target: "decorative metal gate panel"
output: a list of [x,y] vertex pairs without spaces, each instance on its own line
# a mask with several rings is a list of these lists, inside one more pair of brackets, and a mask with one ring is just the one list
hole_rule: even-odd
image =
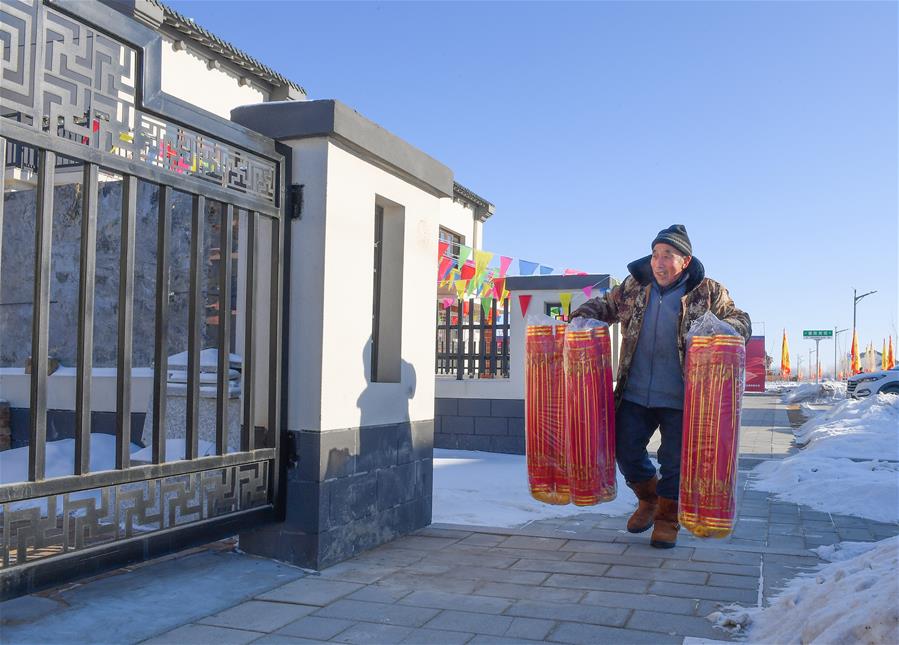
[[[3,597],[34,590],[76,572],[83,573],[205,539],[213,539],[276,517],[279,474],[283,217],[284,159],[272,141],[160,92],[161,35],[99,3],[70,0],[3,0],[0,10],[0,148],[5,164],[0,184],[14,172],[29,172],[34,180],[34,249],[26,480],[0,484],[0,573]],[[48,351],[55,186],[62,171],[78,174],[81,216],[77,326],[72,474],[53,476],[47,473]],[[107,470],[91,471],[91,445],[97,232],[99,178],[112,174],[121,193],[115,367],[115,462]],[[152,361],[151,456],[138,464],[131,459],[133,372],[136,218],[139,183],[153,185],[158,200]],[[175,195],[190,206],[189,283],[185,301],[188,312],[184,391],[183,453],[167,457],[168,346],[173,213]],[[206,269],[203,242],[208,220],[216,226],[220,268],[214,282],[218,297],[214,377],[201,353],[209,306],[202,298],[201,277]],[[215,401],[215,449],[204,456],[200,448],[200,397]],[[236,335],[230,303],[238,298],[236,283],[242,286],[241,362],[234,370],[230,339]],[[238,276],[231,271],[235,235],[243,236]],[[239,422],[239,445],[229,445],[229,429]],[[2,280],[12,279],[14,267],[0,265]],[[239,382],[240,407],[231,404],[235,382]],[[0,203],[0,242],[4,228],[4,201]]]

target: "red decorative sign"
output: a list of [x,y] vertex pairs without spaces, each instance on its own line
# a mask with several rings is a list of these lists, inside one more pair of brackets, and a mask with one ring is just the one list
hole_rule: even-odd
[[746,369],[745,392],[765,392],[765,387],[766,365],[765,336],[752,336],[746,344]]

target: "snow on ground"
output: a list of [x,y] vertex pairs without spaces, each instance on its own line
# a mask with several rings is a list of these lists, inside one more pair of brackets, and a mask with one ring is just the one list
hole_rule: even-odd
[[822,457],[843,457],[867,459],[883,459],[899,461],[899,396],[879,394],[860,400],[844,400],[827,410],[817,410],[803,406],[810,418],[806,423],[794,431],[796,444],[805,449],[807,453]]
[[[64,439],[46,443],[46,479],[74,474],[74,439]],[[0,484],[28,481],[28,447],[26,446],[0,452]],[[115,436],[101,433],[91,433],[90,438],[90,472],[115,469]],[[185,439],[166,440],[166,460],[171,461],[183,459],[185,450]],[[130,446],[130,456],[132,461],[152,461],[152,445],[142,448],[133,442]],[[215,445],[202,439],[199,443],[199,456],[214,454]]]
[[829,411],[818,412],[795,432],[796,442],[802,449],[799,453],[780,460],[765,461],[753,470],[750,485],[754,489],[776,493],[777,499],[809,506],[819,511],[852,515],[882,522],[899,522],[899,397],[891,395],[877,395],[866,400],[841,402]]
[[774,391],[781,392],[781,402],[787,404],[797,403],[805,401],[811,401],[824,402],[845,399],[847,395],[846,383],[835,381],[822,381],[821,383],[783,384]]
[[[74,439],[64,439],[46,443],[46,477],[51,478],[74,474]],[[28,446],[0,452],[0,484],[28,481]],[[115,436],[106,434],[96,433],[90,435],[90,470],[93,472],[115,468]],[[140,449],[139,445],[131,444],[130,448],[132,453]]]
[[524,456],[482,452],[434,449],[433,522],[498,527],[520,527],[533,520],[572,516],[584,513],[599,513],[607,515],[622,515],[631,513],[636,506],[634,497],[619,472],[617,481],[618,497],[612,501],[587,507],[548,505],[533,499],[528,491],[527,470]]
[[747,643],[776,643],[785,645],[813,643],[856,643],[875,644],[899,642],[899,579],[895,576],[899,565],[899,536],[868,545],[868,549],[853,547],[856,554],[849,558],[832,562],[815,573],[798,576],[764,609],[746,609],[732,605],[708,616],[709,620],[732,630],[749,627],[744,635]]

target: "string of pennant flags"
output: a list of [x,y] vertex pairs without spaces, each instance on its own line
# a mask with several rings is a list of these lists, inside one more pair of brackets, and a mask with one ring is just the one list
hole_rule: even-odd
[[[459,244],[459,252],[457,257],[450,253],[450,242],[441,240],[438,246],[438,265],[437,278],[439,287],[448,287],[456,291],[457,299],[478,298],[485,314],[491,311],[494,299],[501,303],[509,297],[509,292],[505,287],[506,279],[513,264],[514,258],[482,250]],[[519,276],[551,275],[555,268],[518,258]],[[569,314],[572,296],[571,292],[561,292],[559,296],[563,311]],[[530,295],[519,295],[519,306],[524,317],[531,301]],[[444,308],[450,308],[457,300],[453,297],[444,297],[441,302]],[[574,269],[565,269],[563,275],[587,275],[586,272]],[[581,289],[589,299],[598,283]],[[489,266],[496,257],[500,266]]]

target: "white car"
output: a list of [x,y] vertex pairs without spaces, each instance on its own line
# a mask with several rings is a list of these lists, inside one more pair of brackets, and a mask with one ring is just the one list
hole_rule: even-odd
[[867,397],[876,393],[895,394],[899,394],[899,365],[888,370],[875,372],[863,373],[849,377],[847,384],[847,391],[850,397],[858,399]]

